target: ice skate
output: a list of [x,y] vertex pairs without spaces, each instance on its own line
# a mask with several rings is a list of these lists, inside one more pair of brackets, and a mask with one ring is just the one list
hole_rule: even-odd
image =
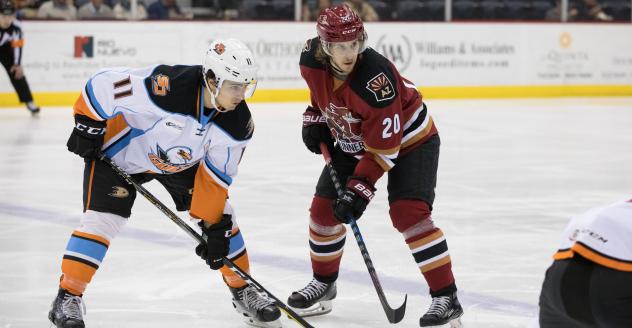
[[244,316],[244,321],[251,326],[267,328],[281,328],[281,323],[279,319],[281,314],[279,308],[275,305],[274,301],[268,298],[268,297],[257,292],[255,288],[247,285],[241,288],[230,288],[233,298],[232,302],[237,312]]
[[81,296],[76,296],[71,294],[65,290],[60,288],[57,296],[53,302],[52,307],[48,315],[49,320],[58,328],[84,328],[83,314],[85,313],[85,306],[82,300]]
[[306,317],[326,314],[332,311],[332,300],[337,296],[337,291],[335,282],[329,284],[321,282],[313,278],[303,289],[293,292],[288,299],[288,305],[298,314],[302,317]]
[[449,295],[443,296],[433,297],[429,310],[420,319],[420,327],[433,327],[458,328],[462,327],[460,320],[460,318],[463,314],[463,310],[457,297],[455,292]]
[[26,102],[26,108],[32,115],[36,115],[37,114],[40,112],[40,107],[36,105],[32,102],[28,102],[27,104]]

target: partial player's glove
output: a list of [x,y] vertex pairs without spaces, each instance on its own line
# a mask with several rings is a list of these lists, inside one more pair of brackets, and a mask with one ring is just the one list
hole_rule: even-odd
[[207,239],[207,243],[198,245],[195,250],[196,254],[202,258],[208,264],[211,269],[216,270],[220,269],[223,265],[223,257],[227,257],[229,250],[229,244],[232,228],[232,222],[231,215],[224,214],[222,218],[218,223],[205,227],[203,222],[199,223],[202,229],[203,233],[202,237]]
[[89,159],[97,158],[103,144],[105,131],[106,131],[106,121],[96,121],[84,115],[75,115],[75,126],[68,140],[67,145],[68,150],[84,158]]
[[316,154],[321,154],[320,145],[321,141],[325,143],[329,149],[333,149],[334,141],[325,118],[319,110],[315,110],[310,105],[303,114],[303,118],[302,139],[307,148],[312,152]]
[[335,217],[342,223],[350,223],[349,217],[352,216],[356,221],[360,218],[369,202],[374,196],[375,188],[366,178],[362,177],[353,176],[348,179],[345,192],[333,203],[334,213]]

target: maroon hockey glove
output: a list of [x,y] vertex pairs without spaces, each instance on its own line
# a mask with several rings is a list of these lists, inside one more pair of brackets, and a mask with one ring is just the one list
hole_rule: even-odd
[[68,150],[86,159],[93,159],[97,158],[101,150],[103,144],[105,131],[106,131],[106,121],[96,121],[84,115],[75,115],[75,126],[67,142],[67,146]]
[[199,244],[195,250],[196,254],[202,258],[208,264],[211,269],[216,270],[220,269],[223,265],[223,258],[227,256],[229,251],[229,245],[232,229],[232,222],[231,215],[224,214],[222,218],[218,223],[205,227],[204,222],[200,222],[199,224],[203,232],[202,237],[207,240],[207,244]]
[[303,118],[302,139],[307,148],[312,152],[316,154],[321,154],[320,143],[323,142],[327,145],[329,149],[333,149],[334,141],[325,118],[319,110],[316,110],[309,106],[303,114]]
[[375,189],[369,181],[362,177],[351,176],[348,181],[344,192],[333,204],[335,217],[342,223],[350,223],[350,216],[356,220],[360,218],[369,202],[374,196]]

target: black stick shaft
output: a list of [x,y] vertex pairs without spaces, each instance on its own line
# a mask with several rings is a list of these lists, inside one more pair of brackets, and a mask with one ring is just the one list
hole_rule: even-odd
[[[113,170],[126,180],[130,184],[142,195],[189,235],[199,243],[206,244],[206,240],[165,205],[142,186],[135,181],[131,176],[111,160],[104,155],[101,155],[100,159],[110,166]],[[238,266],[228,258],[224,257],[223,262],[226,266],[250,285],[254,287],[259,291],[265,293],[274,300],[279,308],[285,312],[289,317],[300,325],[305,328],[315,328],[312,326],[266,289]]]
[[[407,299],[407,294],[405,295],[405,299],[402,305],[396,309],[391,308],[386,298],[367,248],[355,219],[351,215],[348,219],[357,243],[365,263],[381,304],[390,323],[397,323],[401,321],[405,314]],[[324,143],[320,143],[320,148],[328,168],[329,173],[338,195],[341,196],[343,193],[343,188],[336,171],[331,162],[331,157],[327,147]]]

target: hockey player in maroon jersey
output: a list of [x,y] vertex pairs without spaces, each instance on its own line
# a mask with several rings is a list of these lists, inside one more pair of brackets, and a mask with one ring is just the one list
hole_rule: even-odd
[[332,301],[336,295],[336,283],[345,240],[345,225],[349,216],[359,219],[376,191],[374,184],[388,171],[388,198],[393,226],[402,234],[412,253],[414,259],[430,288],[432,302],[428,311],[420,318],[420,327],[438,326],[449,323],[453,326],[459,326],[463,311],[458,299],[448,248],[444,234],[433,222],[431,215],[437,172],[440,141],[437,130],[415,85],[400,75],[396,68],[384,57],[365,45],[367,38],[361,19],[344,4],[323,10],[317,20],[317,37],[307,41],[300,58],[301,73],[308,85],[311,95],[311,104],[303,115],[304,120],[302,134],[304,143],[310,151],[320,154],[319,146],[322,141],[327,144],[332,154],[333,165],[346,185],[343,195],[339,198],[326,168],[321,173],[311,205],[309,230],[313,279],[303,288],[291,294],[287,303],[304,316],[324,314],[332,311]]

